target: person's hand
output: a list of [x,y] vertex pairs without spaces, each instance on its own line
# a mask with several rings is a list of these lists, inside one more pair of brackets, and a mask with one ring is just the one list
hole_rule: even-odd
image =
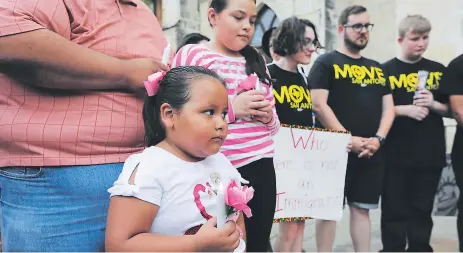
[[367,143],[367,139],[362,137],[354,136],[352,136],[352,140],[351,147],[352,145],[351,152],[353,152],[359,154],[364,151],[366,143]]
[[406,115],[410,118],[414,119],[418,121],[421,121],[427,117],[429,113],[429,109],[425,107],[414,105],[408,105],[406,108]]
[[260,117],[266,117],[268,112],[260,110],[267,107],[272,104],[267,100],[266,101],[264,95],[261,91],[251,90],[243,92],[236,96],[232,103],[234,113],[236,118],[242,118],[247,116]]
[[168,71],[170,68],[163,64],[158,60],[146,58],[142,58],[138,59],[123,60],[123,70],[126,76],[128,84],[128,88],[133,91],[144,94],[146,93],[143,82],[148,80],[148,76],[152,75],[154,73],[161,71]]
[[433,94],[428,90],[426,89],[422,89],[424,90],[420,90],[414,97],[413,105],[420,106],[428,108],[431,106],[434,100]]
[[374,155],[380,147],[380,143],[378,139],[374,137],[367,139],[367,141],[364,145],[364,150],[359,154],[359,158],[362,158],[366,157],[368,158]]
[[258,109],[258,111],[266,113],[265,114],[264,116],[256,115],[251,114],[252,117],[253,115],[253,119],[261,122],[265,124],[268,124],[273,118],[273,103],[270,103],[264,107]]
[[196,245],[197,251],[227,252],[231,252],[235,250],[239,245],[240,241],[240,234],[235,222],[227,222],[223,228],[216,228],[216,218],[211,218],[205,223],[193,237]]
[[348,153],[352,151],[353,144],[352,141],[353,136],[352,138],[351,136],[351,139],[350,139],[346,148],[346,152],[348,152]]

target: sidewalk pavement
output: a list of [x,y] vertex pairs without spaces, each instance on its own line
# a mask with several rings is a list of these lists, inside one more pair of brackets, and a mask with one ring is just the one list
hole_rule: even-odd
[[[431,242],[435,252],[458,252],[458,239],[456,227],[456,216],[434,216],[434,227]],[[349,212],[347,207],[342,220],[337,224],[337,233],[334,246],[333,251],[338,252],[352,252],[353,249],[349,232]],[[372,224],[372,246],[371,248],[372,252],[378,252],[382,247],[380,225],[380,210],[375,210],[370,213]],[[315,222],[312,220],[306,222],[306,226],[303,245],[304,252],[316,252],[315,233]],[[278,224],[274,224],[271,237],[272,246],[273,245],[278,231]]]

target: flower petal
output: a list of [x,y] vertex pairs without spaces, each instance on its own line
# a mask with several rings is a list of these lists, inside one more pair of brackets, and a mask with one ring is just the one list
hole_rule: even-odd
[[229,198],[228,189],[224,191],[224,196],[225,204],[229,206],[231,206],[229,200]]
[[252,213],[250,208],[247,206],[246,207],[246,208],[242,210],[245,215],[249,218],[252,217]]
[[245,192],[246,198],[246,203],[250,201],[253,198],[254,194],[254,189],[252,187],[248,188]]
[[235,207],[236,205],[245,204],[245,195],[243,192],[239,191],[229,191],[228,194],[228,202],[230,206]]

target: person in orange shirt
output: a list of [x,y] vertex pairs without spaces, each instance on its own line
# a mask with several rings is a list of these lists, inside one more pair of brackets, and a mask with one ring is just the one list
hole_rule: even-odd
[[106,216],[110,196],[107,192],[122,170],[124,160],[130,155],[143,150],[144,146],[144,131],[141,113],[143,101],[136,93],[144,93],[143,81],[152,73],[170,68],[160,62],[163,50],[167,43],[160,26],[152,12],[141,0],[121,0],[113,1],[91,0],[82,1],[60,0],[17,0],[13,1],[0,1],[0,184],[3,215],[2,235],[3,251],[103,251]]

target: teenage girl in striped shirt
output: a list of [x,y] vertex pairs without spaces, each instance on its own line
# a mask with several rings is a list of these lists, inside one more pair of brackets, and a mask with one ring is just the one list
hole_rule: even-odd
[[[232,163],[255,190],[254,198],[248,203],[254,215],[245,221],[247,237],[247,252],[266,252],[274,216],[276,197],[275,173],[273,163],[274,143],[271,137],[277,133],[280,123],[275,109],[272,88],[269,75],[263,57],[249,44],[254,32],[257,15],[255,0],[211,0],[208,12],[208,19],[213,29],[214,35],[209,43],[197,45],[187,45],[179,50],[173,62],[173,67],[185,65],[194,65],[208,68],[216,72],[226,81],[229,100],[229,111],[227,117],[229,128],[227,139],[220,150]],[[256,89],[242,90],[240,83],[254,73],[258,76],[259,81]]]

